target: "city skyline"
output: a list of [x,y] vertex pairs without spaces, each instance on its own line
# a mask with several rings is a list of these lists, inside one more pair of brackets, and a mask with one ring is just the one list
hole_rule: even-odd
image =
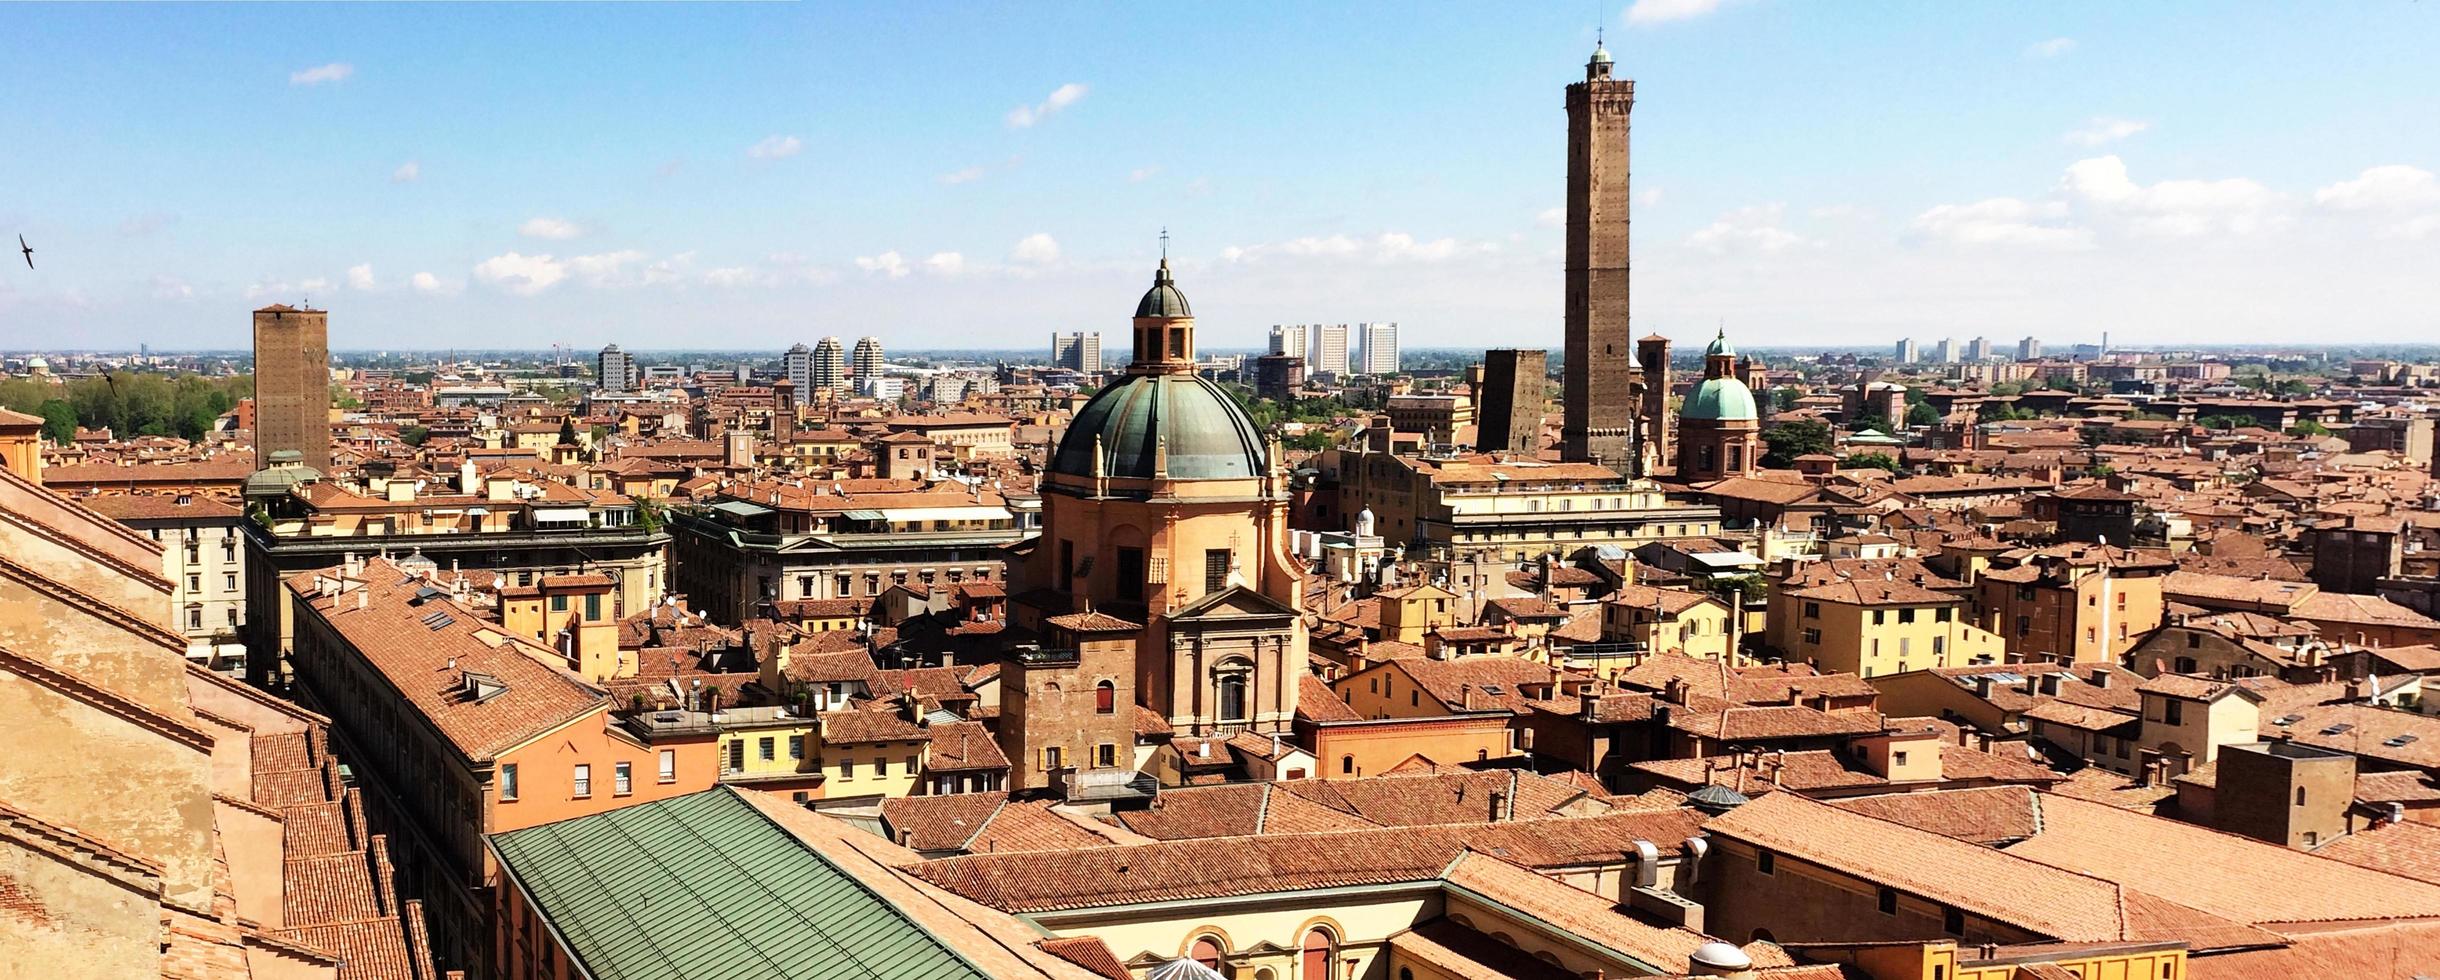
[[[588,18],[524,8],[447,22],[407,9],[7,9],[11,33],[51,39],[0,70],[15,99],[0,120],[33,138],[0,163],[0,220],[43,253],[41,268],[0,276],[0,346],[241,348],[240,310],[309,300],[334,312],[336,349],[487,347],[689,346],[691,324],[717,318],[730,347],[777,350],[820,335],[884,335],[898,348],[1034,348],[1042,331],[1115,331],[1101,304],[1131,291],[1163,225],[1177,235],[1172,261],[1201,285],[1210,347],[1257,348],[1271,323],[1397,321],[1408,349],[1460,346],[1485,333],[1555,348],[1560,344],[1557,99],[1604,28],[1623,75],[1639,81],[1635,322],[1688,344],[1723,318],[1748,347],[1869,346],[1939,332],[2143,346],[2308,330],[2340,342],[2400,342],[2423,337],[2438,287],[2416,273],[2440,253],[2440,137],[2414,125],[2435,14],[2420,7],[2300,11],[2266,6],[2200,21],[2169,11],[1885,10],[1869,24],[1796,4],[1643,2],[1587,11],[1523,11],[1489,27],[1461,9],[1311,11],[1258,28],[1164,11],[1162,52],[1140,50],[1154,15],[705,8]],[[1061,53],[1012,76],[961,71],[1051,32]],[[1247,113],[1315,84],[1335,97],[1282,113]],[[2203,49],[2257,56],[2201,59],[2149,43],[2173,30]],[[1148,146],[1139,136],[1152,118],[1187,120],[1185,135]],[[262,35],[313,39],[269,48],[240,43]],[[2161,71],[2190,84],[2140,84]]]

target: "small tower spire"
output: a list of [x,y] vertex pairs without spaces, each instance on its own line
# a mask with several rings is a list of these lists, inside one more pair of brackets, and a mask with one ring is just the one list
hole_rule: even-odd
[[1169,234],[1165,226],[1163,226],[1159,237],[1160,247],[1160,256],[1162,264],[1165,268],[1166,264],[1169,242]]

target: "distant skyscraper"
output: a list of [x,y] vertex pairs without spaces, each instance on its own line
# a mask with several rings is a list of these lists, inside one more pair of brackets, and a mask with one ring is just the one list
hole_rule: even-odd
[[813,390],[812,379],[813,351],[804,344],[798,342],[785,352],[782,359],[783,376],[788,379],[800,395],[809,393]]
[[1396,322],[1370,322],[1361,325],[1362,333],[1361,350],[1358,358],[1357,373],[1372,375],[1394,374],[1401,368]]
[[1102,369],[1099,333],[1075,332],[1063,335],[1054,334],[1052,338],[1052,351],[1051,366],[1073,370],[1084,373],[1099,373]]
[[1612,58],[1599,45],[1585,67],[1585,80],[1566,87],[1565,106],[1568,119],[1565,249],[1562,454],[1568,461],[1597,461],[1619,471],[1642,475],[1634,433],[1638,424],[1637,369],[1629,318],[1630,115],[1634,99],[1634,82],[1612,77]]
[[611,344],[602,349],[597,356],[597,384],[601,390],[613,392],[631,391],[641,386],[642,376],[632,355],[621,350],[617,344]]
[[326,312],[277,304],[253,311],[255,405],[254,436],[258,468],[268,466],[271,453],[281,450],[298,450],[305,465],[327,472],[330,468],[330,383]]
[[883,347],[877,337],[867,336],[859,340],[854,347],[851,362],[853,373],[858,379],[877,377],[883,373],[884,357]]
[[1305,325],[1273,325],[1270,330],[1269,353],[1278,354],[1285,354],[1302,360],[1306,353],[1307,339]]
[[1900,364],[1915,364],[1919,359],[1916,341],[1912,338],[1905,338],[1896,342],[1894,352],[1894,360]]
[[1310,373],[1318,375],[1344,376],[1349,373],[1349,327],[1345,324],[1326,325],[1316,324],[1312,341],[1307,349]]
[[1529,454],[1538,453],[1546,389],[1547,352],[1543,350],[1495,349],[1486,351],[1482,383],[1474,394],[1478,404],[1476,449],[1483,452],[1511,452]]
[[847,387],[847,362],[845,350],[837,336],[823,337],[814,348],[809,373],[812,390],[839,392]]
[[2018,359],[2023,360],[2036,360],[2042,356],[2042,345],[2040,339],[2030,336],[2021,339],[2018,345]]
[[1977,337],[1968,343],[1966,350],[1965,359],[1971,362],[1980,362],[1989,359],[1991,352],[1990,343],[1986,337]]
[[1942,364],[1955,363],[1957,359],[1957,345],[1954,338],[1943,338],[1937,342],[1934,352],[1933,362]]

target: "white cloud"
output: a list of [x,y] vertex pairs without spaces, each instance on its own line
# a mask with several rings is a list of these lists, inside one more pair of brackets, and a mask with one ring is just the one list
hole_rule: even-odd
[[1829,221],[1837,221],[1865,217],[1871,213],[1866,209],[1854,204],[1835,204],[1815,207],[1808,210],[1808,216],[1816,220]]
[[1070,82],[1057,87],[1041,103],[1030,105],[1021,105],[1007,113],[1006,122],[1010,128],[1028,128],[1084,98],[1090,89],[1086,84]]
[[1663,200],[1663,189],[1657,186],[1651,186],[1637,193],[1636,202],[1639,206],[1650,207],[1658,205]]
[[892,250],[883,252],[875,256],[854,258],[854,264],[864,271],[881,273],[892,279],[902,278],[910,272],[902,255]]
[[409,283],[416,291],[429,294],[436,294],[455,291],[455,286],[444,282],[428,271],[420,271],[410,276]]
[[1225,261],[1235,263],[1255,263],[1276,255],[1300,259],[1345,261],[1378,265],[1438,263],[1461,255],[1495,252],[1499,247],[1493,242],[1467,242],[1451,237],[1424,240],[1403,232],[1385,232],[1371,237],[1359,237],[1342,234],[1300,237],[1279,242],[1223,248],[1219,256]]
[[346,271],[346,280],[350,288],[362,291],[369,291],[377,288],[372,267],[369,263],[353,266]]
[[1690,247],[1718,254],[1733,252],[1770,253],[1804,244],[1805,239],[1783,227],[1785,208],[1783,204],[1773,203],[1741,208],[1728,212],[1711,224],[1691,234],[1686,241]]
[[1019,240],[1012,249],[1010,258],[1017,262],[1040,265],[1056,261],[1060,255],[1060,246],[1053,237],[1046,233],[1036,233]]
[[631,271],[631,267],[639,265],[647,259],[646,253],[632,249],[570,258],[567,263],[568,272],[590,286],[598,287],[636,285],[640,274],[642,282],[654,283],[668,280],[656,275],[654,271],[663,267],[656,265],[639,273]]
[[798,155],[803,150],[803,143],[800,138],[790,135],[773,135],[762,140],[747,149],[748,157],[755,159],[782,159]]
[[290,78],[291,85],[310,86],[343,81],[351,77],[355,70],[352,64],[336,62],[292,72]]
[[985,167],[977,165],[968,167],[941,175],[938,180],[944,184],[955,185],[975,181],[986,175],[988,171]]
[[155,275],[150,280],[152,294],[156,299],[175,300],[191,299],[195,292],[190,284],[173,277]]
[[484,260],[474,267],[472,273],[475,279],[497,288],[520,295],[537,295],[566,278],[568,267],[547,254],[531,256],[510,252]]
[[1564,208],[1554,207],[1538,212],[1535,218],[1536,223],[1542,227],[1555,228],[1564,226],[1566,213]]
[[945,276],[956,276],[964,270],[964,258],[960,252],[946,251],[933,254],[923,262],[926,268],[935,274]]
[[420,166],[418,162],[412,160],[402,164],[395,169],[390,177],[392,183],[407,183],[414,182],[420,179]]
[[2072,196],[2128,220],[2130,231],[2142,236],[2187,237],[2218,233],[2251,234],[2278,220],[2279,196],[2260,183],[2240,177],[2215,180],[2164,180],[2148,186],[2133,182],[2121,157],[2113,155],[2083,160],[2071,165],[2062,179],[2062,187]]
[[1160,173],[1161,169],[1157,164],[1132,169],[1128,175],[1128,181],[1133,182],[1142,182]]
[[2392,164],[2368,168],[2353,180],[2342,181],[2316,190],[2313,201],[2319,206],[2348,211],[2405,211],[2440,206],[2440,178],[2430,172],[2412,166]]
[[1722,0],[1634,0],[1624,15],[1628,24],[1645,25],[1692,19],[1707,15],[1717,10]]
[[2084,146],[2097,146],[2136,135],[2149,129],[2150,123],[2143,121],[2103,116],[2095,116],[2083,127],[2066,133],[2063,137],[2064,142]]
[[1910,232],[1944,243],[1973,246],[2012,246],[2051,249],[2079,249],[2091,246],[2091,231],[2066,223],[2067,209],[2063,202],[2030,202],[2016,198],[2000,197],[1962,205],[1940,205],[1921,213],[1909,224]]
[[563,240],[577,238],[586,234],[586,229],[578,224],[561,219],[544,216],[537,216],[523,223],[518,230],[524,237],[554,240]]
[[2030,44],[2025,51],[2026,56],[2032,58],[2053,58],[2067,54],[2076,47],[2077,42],[2071,38],[2063,37],[2057,37]]

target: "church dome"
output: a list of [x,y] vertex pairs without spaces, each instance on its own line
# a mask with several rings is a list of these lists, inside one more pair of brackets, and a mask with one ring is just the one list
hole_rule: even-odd
[[1187,300],[1174,284],[1165,257],[1157,269],[1154,285],[1143,295],[1134,314],[1137,318],[1152,317],[1174,318],[1192,316]]
[[1683,403],[1682,418],[1689,420],[1734,421],[1759,420],[1759,414],[1753,394],[1746,384],[1730,376],[1703,380]]
[[[1237,479],[1258,477],[1268,469],[1265,441],[1249,416],[1216,384],[1195,374],[1136,374],[1096,393],[1068,427],[1050,465],[1051,473],[1090,478],[1095,475],[1096,437],[1103,455],[1102,472],[1112,478],[1153,478],[1161,442],[1166,440],[1167,476],[1176,479]],[[1146,295],[1137,316],[1170,315],[1144,312],[1164,290],[1176,297],[1163,272],[1163,283]],[[1183,310],[1183,296],[1177,296],[1178,309]]]
[[1706,349],[1706,357],[1719,356],[1726,356],[1735,357],[1736,353],[1732,346],[1726,341],[1723,329],[1715,338]]

